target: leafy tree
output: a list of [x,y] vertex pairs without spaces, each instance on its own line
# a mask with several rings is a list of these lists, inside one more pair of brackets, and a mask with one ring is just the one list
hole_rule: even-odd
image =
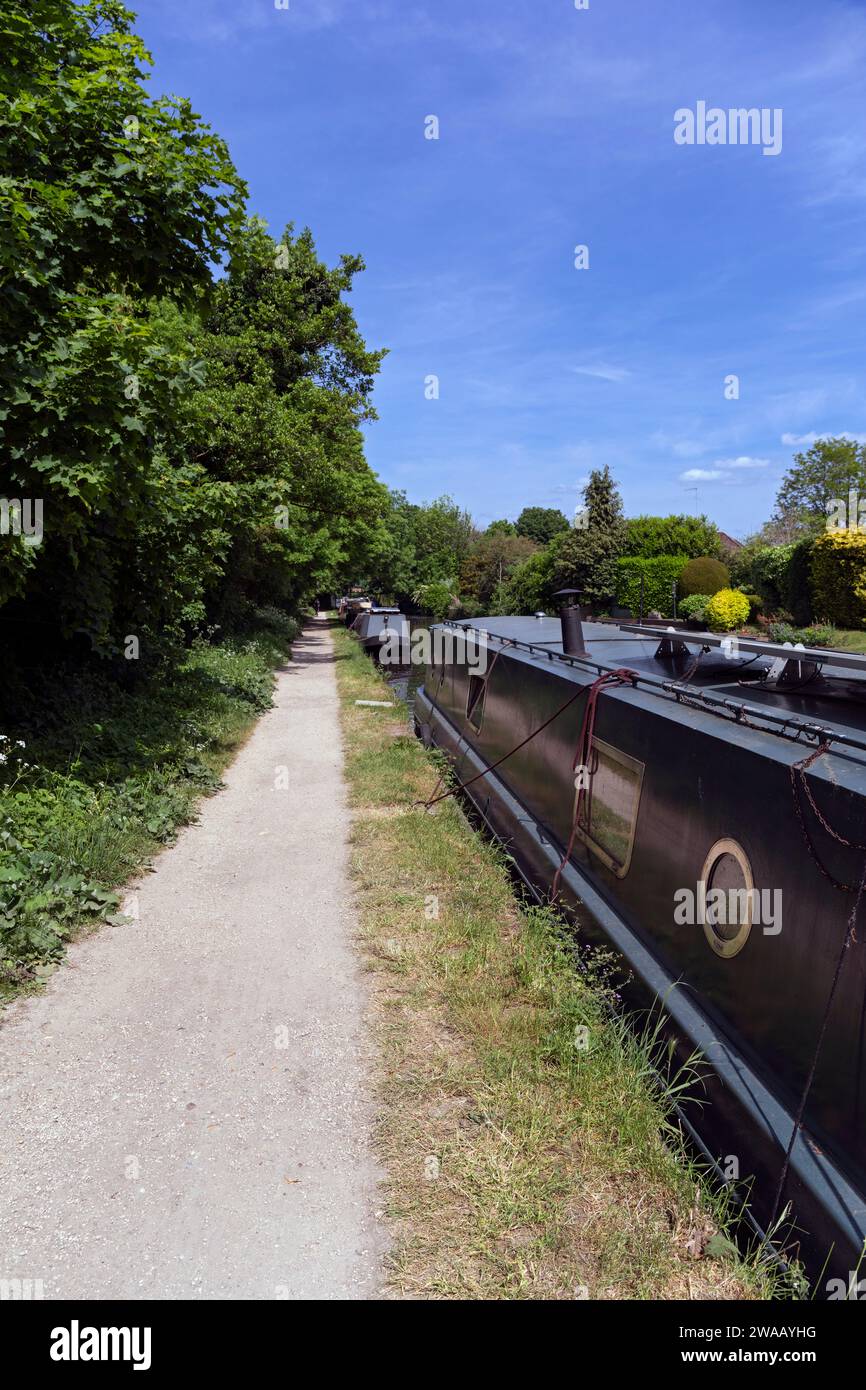
[[464,560],[459,575],[461,593],[474,597],[483,605],[489,604],[495,589],[506,579],[513,568],[534,553],[536,546],[527,538],[500,532],[491,533],[489,529],[475,544]]
[[816,534],[824,530],[831,505],[834,500],[846,501],[851,487],[861,494],[866,493],[866,445],[840,436],[817,440],[806,452],[795,453],[793,466],[784,476],[777,495],[774,520],[777,526],[785,524],[796,533],[785,538],[793,540],[804,534]]
[[452,583],[478,533],[468,512],[463,509],[447,494],[426,505],[418,508],[414,516],[417,583],[424,583],[448,579]]
[[567,532],[570,528],[570,523],[562,511],[552,508],[531,507],[523,509],[516,522],[516,533],[533,541],[540,545],[546,545],[557,535]]
[[513,536],[517,534],[515,524],[508,520],[503,519],[491,522],[486,529],[485,534],[500,534],[508,536]]
[[[771,519],[764,523],[760,530],[745,540],[742,549],[757,548],[787,544],[813,534],[809,524],[797,510],[786,509],[777,511]],[[737,555],[742,553],[738,550]]]
[[368,587],[375,593],[389,593],[401,600],[409,599],[417,586],[417,558],[415,544],[415,521],[419,508],[408,502],[405,492],[394,490],[389,493],[389,505],[374,535],[370,537],[370,552],[368,568]]
[[496,606],[491,605],[491,612],[510,614],[532,614],[539,611],[551,611],[555,605],[553,594],[557,587],[556,576],[559,552],[565,539],[564,533],[556,537],[547,547],[534,553],[511,569],[501,591],[496,597]]
[[101,651],[113,647],[112,619],[131,580],[130,555],[136,536],[162,506],[170,526],[185,504],[165,475],[165,450],[182,401],[197,377],[189,334],[166,331],[159,300],[195,307],[211,285],[210,263],[221,259],[239,222],[245,192],[224,145],[182,99],[149,97],[145,88],[148,52],[131,31],[132,14],[115,0],[8,0],[3,8],[3,53],[0,68],[0,303],[0,423],[4,461],[3,493],[43,501],[45,533],[41,546],[0,548],[0,602],[27,594],[30,621],[86,632]]
[[593,470],[584,492],[584,506],[587,517],[587,527],[573,529],[564,537],[557,561],[556,575],[558,588],[576,588],[589,603],[606,603],[617,593],[617,561],[622,554],[626,531],[621,498],[609,469],[606,465],[602,470]]
[[360,575],[382,551],[389,504],[388,491],[375,479],[364,458],[360,423],[374,417],[369,396],[383,353],[367,349],[344,297],[364,261],[345,255],[332,270],[318,260],[309,230],[295,237],[291,227],[276,244],[259,219],[251,219],[239,237],[226,277],[218,284],[197,345],[208,380],[190,401],[185,444],[188,453],[233,502],[223,522],[229,536],[222,584],[213,596],[212,609],[223,618],[242,616],[245,603],[296,605],[311,593],[327,588],[339,574]]
[[447,579],[436,580],[420,585],[413,595],[413,600],[436,621],[442,621],[457,602],[455,592],[455,579]]

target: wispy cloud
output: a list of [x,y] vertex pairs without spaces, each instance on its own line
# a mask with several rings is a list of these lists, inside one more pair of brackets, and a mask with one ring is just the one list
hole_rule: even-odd
[[349,0],[290,0],[280,8],[271,0],[237,0],[231,5],[216,5],[213,0],[185,0],[179,5],[176,0],[149,0],[148,8],[151,14],[156,13],[167,31],[194,40],[224,44],[235,43],[255,35],[281,35],[283,26],[286,33],[322,29],[335,25],[349,13]]
[[[861,306],[866,297],[866,281],[859,279],[835,286],[830,292],[814,298],[803,305],[803,314],[792,326],[800,328],[808,327],[816,321],[835,318],[849,310]],[[864,180],[864,191],[866,191],[866,180]]]
[[705,440],[693,438],[675,438],[662,431],[656,431],[651,437],[651,442],[655,447],[673,454],[676,458],[683,459],[699,457],[709,452],[712,445]]
[[762,470],[770,465],[769,459],[741,455],[735,458],[715,460],[710,468],[694,468],[687,470],[679,475],[679,481],[685,483],[710,482],[731,482],[735,480],[737,473],[752,470]]
[[611,382],[621,382],[632,374],[626,369],[601,363],[594,366],[586,366],[576,367],[571,370],[578,374]]
[[842,438],[859,443],[866,443],[866,434],[847,431],[825,430],[820,433],[812,431],[799,435],[791,433],[786,433],[781,436],[782,444],[789,446],[813,445],[819,438]]

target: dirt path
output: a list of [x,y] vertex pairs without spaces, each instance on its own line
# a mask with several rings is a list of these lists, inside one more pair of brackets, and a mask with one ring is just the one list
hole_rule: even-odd
[[349,940],[354,929],[346,867],[349,816],[345,805],[331,639],[322,622],[307,629],[279,680],[275,703],[227,773],[225,790],[203,803],[200,822],[185,831],[137,887],[138,920],[78,943],[42,997],[12,1006],[0,1026],[0,1278],[43,1280],[45,1298],[362,1298],[377,1295],[385,1239],[376,1217],[376,1169],[369,1155],[362,986]]

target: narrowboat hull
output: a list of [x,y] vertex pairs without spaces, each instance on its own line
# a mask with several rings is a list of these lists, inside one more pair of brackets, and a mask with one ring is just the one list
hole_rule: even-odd
[[351,629],[364,649],[378,662],[383,645],[387,644],[409,652],[410,626],[409,618],[397,610],[386,612],[373,611],[359,614]]
[[[750,1211],[760,1226],[771,1220],[785,1158],[813,1060],[816,1066],[783,1184],[781,1206],[793,1203],[802,1255],[810,1266],[844,1276],[856,1269],[866,1236],[866,958],[862,939],[850,943],[819,1049],[823,1017],[853,902],[853,894],[835,890],[824,875],[855,884],[863,872],[863,858],[820,827],[851,828],[866,823],[866,755],[833,746],[803,773],[820,817],[812,821],[814,855],[807,847],[790,771],[811,750],[753,719],[743,721],[681,698],[691,687],[661,689],[671,670],[655,653],[658,639],[626,638],[610,627],[588,627],[586,660],[564,658],[551,624],[519,629],[536,641],[509,638],[521,620],[498,620],[505,637],[491,632],[486,676],[458,658],[431,667],[415,699],[415,723],[424,741],[445,751],[470,800],[538,895],[545,898],[558,880],[557,903],[574,916],[587,939],[615,947],[631,973],[630,996],[643,1007],[662,1005],[681,1058],[702,1053],[702,1105],[685,1107],[684,1122],[721,1173],[751,1185]],[[727,934],[676,920],[677,894],[699,885],[715,850],[727,873],[740,861],[758,893],[780,894],[778,919]],[[591,822],[574,829],[576,798],[573,767],[589,689],[599,672],[628,667],[660,686],[608,685],[597,698]],[[709,661],[702,690],[742,697],[729,668]]]

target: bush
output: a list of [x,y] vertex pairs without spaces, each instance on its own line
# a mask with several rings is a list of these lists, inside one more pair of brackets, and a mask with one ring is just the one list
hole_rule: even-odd
[[712,630],[729,631],[742,626],[748,619],[750,609],[749,598],[740,591],[728,588],[719,589],[709,600],[704,610],[707,625]]
[[650,558],[624,557],[617,561],[617,603],[621,606],[630,608],[636,616],[640,611],[641,581],[643,576],[645,614],[654,608],[666,616],[673,616],[673,586],[682,570],[685,557],[681,555],[668,555]]
[[[458,620],[465,619],[473,619],[491,614],[494,610],[488,605],[483,605],[470,598],[461,598],[453,617]],[[510,609],[502,610],[509,613],[514,610]]]
[[413,601],[418,604],[422,611],[429,615],[437,622],[443,621],[448,615],[455,600],[454,595],[454,582],[450,580],[442,580],[423,584],[416,590],[413,596]]
[[843,627],[862,628],[866,625],[866,532],[859,530],[825,532],[814,542],[811,555],[811,581],[815,612],[822,618]]
[[818,624],[799,629],[786,622],[777,622],[769,625],[767,631],[771,641],[781,643],[801,643],[807,647],[831,647],[836,643],[837,635],[835,627],[830,624]]
[[790,544],[778,546],[766,546],[759,549],[753,555],[747,571],[743,576],[744,581],[759,593],[768,612],[774,613],[787,606],[783,603],[782,592],[785,571],[793,548]]
[[687,597],[697,594],[714,595],[717,591],[729,587],[730,577],[727,567],[719,561],[709,557],[702,557],[688,560],[678,577],[680,596]]
[[810,580],[810,569],[813,540],[808,538],[798,542],[760,548],[753,556],[743,576],[744,580],[759,593],[767,610],[771,612],[789,611],[797,622],[804,623],[812,618],[813,608]]
[[782,576],[782,602],[784,607],[791,612],[797,623],[808,623],[815,616],[813,602],[811,580],[811,564],[814,541],[811,537],[798,541],[792,545],[789,559]]
[[298,621],[282,609],[267,605],[254,608],[252,615],[252,625],[256,628],[260,628],[273,633],[290,644],[298,637],[301,629]]
[[749,602],[749,611],[748,622],[752,623],[756,622],[763,609],[763,602],[762,598],[759,594],[746,592],[745,596]]
[[819,623],[810,625],[798,630],[796,641],[801,641],[806,646],[826,646],[831,647],[837,644],[837,632],[835,626],[829,623]]
[[686,618],[692,618],[703,612],[704,609],[709,600],[710,595],[702,594],[695,594],[685,597],[678,605],[678,616]]

